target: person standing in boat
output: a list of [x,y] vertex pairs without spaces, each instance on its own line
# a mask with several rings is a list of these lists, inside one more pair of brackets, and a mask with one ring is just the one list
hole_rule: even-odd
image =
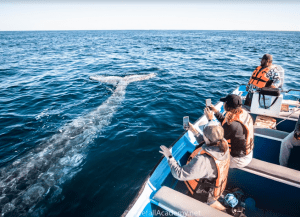
[[170,166],[172,175],[177,179],[185,182],[189,190],[189,194],[194,198],[206,203],[212,207],[222,211],[226,211],[226,208],[217,200],[224,191],[226,186],[230,160],[230,156],[227,142],[224,138],[224,131],[219,122],[211,122],[204,127],[203,134],[205,144],[201,147],[195,150],[191,155],[186,165],[180,167],[179,165],[168,148],[164,146],[160,146],[161,150],[160,152],[167,158],[169,166]]
[[227,141],[229,145],[231,158],[230,163],[230,168],[241,168],[247,166],[251,161],[253,156],[254,140],[254,135],[253,120],[250,114],[246,110],[242,108],[242,100],[240,96],[234,94],[230,94],[224,98],[221,98],[220,101],[224,102],[223,108],[227,112],[225,116],[220,113],[214,106],[209,106],[211,107],[205,109],[205,114],[208,120],[212,120],[215,116],[222,125],[224,129],[224,136]]
[[[268,54],[265,54],[261,59],[261,65],[256,68],[253,72],[251,77],[250,78],[246,88],[246,91],[248,91],[245,102],[245,105],[250,106],[251,106],[252,96],[253,98],[253,92],[260,89],[264,87],[278,88],[282,87],[283,83],[283,69],[279,66],[272,65],[273,59],[272,55]],[[282,71],[282,75],[280,75],[279,71]]]
[[287,167],[288,165],[288,161],[291,153],[291,149],[295,146],[300,146],[300,115],[299,117],[295,127],[295,130],[288,135],[288,136],[284,138],[281,144],[279,160],[280,165]]

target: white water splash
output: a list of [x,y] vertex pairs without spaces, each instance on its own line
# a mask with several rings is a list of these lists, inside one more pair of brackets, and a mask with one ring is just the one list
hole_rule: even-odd
[[49,116],[48,112],[47,114],[48,109],[43,110],[40,114],[39,113],[36,117],[36,120],[38,120],[45,116]]

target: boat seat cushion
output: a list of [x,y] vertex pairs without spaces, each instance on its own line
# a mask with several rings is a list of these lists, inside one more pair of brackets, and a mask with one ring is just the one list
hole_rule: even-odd
[[230,215],[215,209],[206,204],[199,201],[181,193],[174,190],[165,186],[163,186],[160,190],[156,192],[152,199],[159,203],[157,205],[163,208],[167,207],[170,210],[175,211],[175,213],[178,213],[183,216],[187,216],[204,217],[202,216],[209,217],[229,217]]
[[290,133],[286,132],[272,129],[264,128],[255,127],[254,130],[255,135],[259,134],[262,135],[276,138],[281,139],[283,139]]
[[265,177],[282,182],[287,183],[291,185],[298,186],[300,187],[300,171],[299,171],[282,166],[270,163],[260,160],[253,158],[250,164],[248,165],[244,168],[241,169],[255,174],[259,174],[261,176]]

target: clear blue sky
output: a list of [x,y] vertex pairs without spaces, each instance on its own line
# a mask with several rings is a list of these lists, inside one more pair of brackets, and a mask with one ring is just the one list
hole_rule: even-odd
[[0,0],[0,31],[21,30],[124,30],[128,29],[133,30],[202,30],[271,30],[300,31],[300,0],[281,1],[277,0],[262,1],[248,0],[219,0],[210,1],[198,0],[180,1],[164,0],[160,1],[156,0],[152,1],[134,0],[129,1],[123,0],[100,1],[68,0],[61,1],[57,0],[52,1],[50,0],[14,0],[10,1]]

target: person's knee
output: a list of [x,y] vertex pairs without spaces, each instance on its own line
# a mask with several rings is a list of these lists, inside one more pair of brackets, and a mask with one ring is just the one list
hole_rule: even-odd
[[287,141],[282,141],[281,146],[286,148],[291,149],[293,148],[293,146],[289,140],[285,140]]

